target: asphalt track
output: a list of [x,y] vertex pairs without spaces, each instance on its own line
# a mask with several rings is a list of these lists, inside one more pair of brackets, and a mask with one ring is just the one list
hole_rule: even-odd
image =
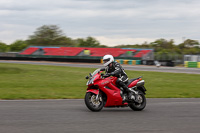
[[[135,65],[134,66],[130,65],[123,65],[123,68],[126,70],[143,71],[151,71],[164,72],[177,73],[181,73],[196,74],[200,74],[200,68],[193,68],[177,67],[163,67],[158,68],[154,66]],[[67,63],[55,62],[33,61],[14,61],[0,60],[0,63],[10,63],[25,64],[29,64],[42,65],[46,65],[63,66],[77,67],[92,68],[99,68],[103,67],[103,65],[99,63],[100,64],[94,64],[96,63],[91,64],[87,63]]]
[[0,132],[3,133],[112,133],[129,133],[133,132],[138,133],[199,133],[200,129],[200,99],[183,99],[147,99],[147,104],[146,108],[142,111],[133,111],[129,108],[105,108],[100,112],[92,112],[87,109],[84,103],[84,99],[72,100],[5,100],[0,100]]

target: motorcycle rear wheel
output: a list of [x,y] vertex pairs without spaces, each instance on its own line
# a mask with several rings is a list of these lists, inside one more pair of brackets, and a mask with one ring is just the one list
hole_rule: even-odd
[[129,107],[133,110],[135,111],[139,111],[143,110],[146,106],[146,98],[143,92],[141,91],[139,91],[138,95],[138,99],[139,103],[133,102],[129,103]]
[[92,111],[96,112],[101,111],[104,105],[103,99],[101,94],[98,95],[98,99],[96,101],[96,97],[97,95],[93,93],[89,92],[87,92],[85,96],[85,103],[89,110],[90,109]]

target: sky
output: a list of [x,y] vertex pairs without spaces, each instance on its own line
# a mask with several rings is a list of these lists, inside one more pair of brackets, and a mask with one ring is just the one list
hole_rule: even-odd
[[113,46],[123,44],[141,44],[145,42],[152,42],[158,39],[163,38],[168,40],[173,39],[177,45],[187,39],[191,39],[200,41],[200,0],[0,0],[0,41],[5,43],[10,44],[17,40],[25,40],[36,31],[36,29],[44,25],[57,25],[64,32],[66,36],[74,39],[79,38],[84,38],[91,36],[97,39],[103,45]]

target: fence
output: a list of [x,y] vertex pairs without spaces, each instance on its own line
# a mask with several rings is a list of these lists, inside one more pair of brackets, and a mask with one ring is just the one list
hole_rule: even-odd
[[[141,63],[141,60],[134,60],[120,59],[116,59],[115,61],[121,64],[134,65],[141,65],[142,61]],[[100,62],[103,63],[103,59],[102,58]]]

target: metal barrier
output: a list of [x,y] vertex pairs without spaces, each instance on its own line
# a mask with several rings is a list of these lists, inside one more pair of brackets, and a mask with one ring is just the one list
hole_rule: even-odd
[[197,62],[185,61],[184,64],[185,67],[192,68],[200,68],[200,62]]
[[[141,60],[134,60],[120,59],[116,59],[115,61],[121,64],[134,65],[141,65]],[[101,58],[100,63],[103,63],[103,59],[102,60]]]

